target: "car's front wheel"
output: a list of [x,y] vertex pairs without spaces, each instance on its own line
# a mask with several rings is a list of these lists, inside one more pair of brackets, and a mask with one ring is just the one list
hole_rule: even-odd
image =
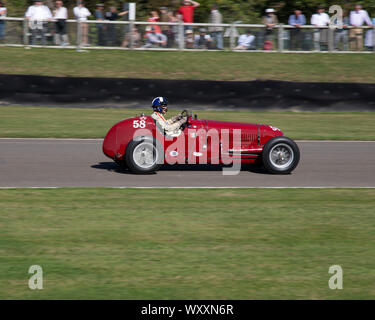
[[130,171],[137,173],[141,173],[145,174],[148,173],[152,173],[158,170],[163,164],[161,160],[163,155],[161,154],[162,152],[161,148],[159,148],[157,143],[155,139],[145,139],[140,141],[132,140],[127,146],[125,158],[125,162]]
[[267,171],[277,174],[287,174],[291,172],[295,169],[299,162],[300,157],[300,153],[299,149],[297,145],[294,141],[289,138],[285,137],[276,137],[271,139],[264,145],[262,153],[262,158],[263,164]]

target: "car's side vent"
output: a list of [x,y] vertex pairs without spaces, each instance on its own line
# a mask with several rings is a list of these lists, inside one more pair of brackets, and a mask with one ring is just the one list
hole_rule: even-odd
[[256,134],[244,133],[242,134],[241,135],[241,140],[244,142],[250,142],[255,141],[257,140],[257,136]]

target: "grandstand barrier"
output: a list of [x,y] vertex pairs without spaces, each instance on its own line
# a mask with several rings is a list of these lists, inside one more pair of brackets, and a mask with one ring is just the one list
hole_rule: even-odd
[[174,108],[181,109],[233,109],[266,110],[276,109],[283,110],[340,111],[375,111],[375,103],[373,96],[375,89],[375,84],[347,83],[319,83],[276,81],[215,81],[193,80],[135,79],[109,78],[88,78],[54,77],[23,75],[0,75],[0,104],[13,104],[82,107],[149,107],[153,98],[157,96],[166,96]]
[[[272,43],[270,46],[265,47],[265,26],[261,24],[222,24],[170,22],[108,21],[89,20],[85,22],[79,22],[71,19],[67,20],[67,32],[70,43],[63,46],[59,44],[57,35],[55,34],[54,21],[50,20],[38,23],[22,18],[0,18],[6,23],[5,39],[0,46],[18,46],[30,48],[35,47],[60,48],[70,48],[78,51],[102,49],[138,50],[201,51],[210,50],[214,51],[218,49],[212,33],[213,28],[222,28],[224,50],[247,52],[291,52],[306,53],[316,51],[325,53],[329,52],[352,53],[370,53],[375,51],[375,27],[363,26],[363,49],[354,50],[349,35],[350,26],[344,29],[334,26],[319,27],[308,25],[302,26],[297,38],[294,32],[294,26],[280,24],[275,27],[270,39]],[[151,44],[146,40],[151,27],[157,27],[167,36],[167,42],[161,45]],[[255,38],[247,50],[238,50],[237,46],[239,36],[248,30]],[[89,44],[83,44],[82,25],[87,25]],[[41,32],[33,34],[32,30],[39,27],[46,37],[46,42],[42,41]],[[185,32],[190,28],[193,32],[193,39]],[[210,41],[200,41],[208,34]],[[318,42],[316,34],[321,34]],[[136,30],[133,34],[130,30]]]

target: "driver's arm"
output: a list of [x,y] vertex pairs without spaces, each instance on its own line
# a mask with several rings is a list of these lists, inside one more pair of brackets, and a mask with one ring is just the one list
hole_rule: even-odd
[[179,115],[177,115],[173,117],[169,120],[168,121],[169,123],[173,123],[180,120],[181,116]]
[[180,124],[186,123],[188,118],[187,118],[186,114],[187,116],[187,111],[185,110],[184,109],[181,113],[175,116],[168,120],[169,125],[170,124],[183,119],[185,120]]
[[[187,117],[183,117],[179,120],[177,121],[175,121],[180,118],[178,116],[171,118],[170,120],[165,123],[165,127],[163,129],[166,131],[172,131],[178,129],[187,121]],[[177,119],[176,120],[172,120],[173,118]]]
[[166,121],[161,117],[154,113],[152,116],[157,122],[158,124],[163,130],[168,131],[173,131],[180,128],[182,124],[183,124],[187,121],[187,117],[184,117],[180,120],[173,122],[171,121],[173,118],[168,121]]

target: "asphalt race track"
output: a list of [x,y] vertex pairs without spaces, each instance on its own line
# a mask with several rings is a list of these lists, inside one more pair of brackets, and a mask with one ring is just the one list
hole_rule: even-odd
[[58,139],[0,139],[0,187],[94,187],[375,187],[375,142],[297,141],[301,151],[301,161],[296,170],[290,175],[271,175],[256,167],[244,170],[237,175],[230,176],[222,174],[222,168],[218,166],[199,166],[187,165],[165,166],[156,174],[144,175],[136,175],[122,169],[102,154],[101,147],[102,140]]

